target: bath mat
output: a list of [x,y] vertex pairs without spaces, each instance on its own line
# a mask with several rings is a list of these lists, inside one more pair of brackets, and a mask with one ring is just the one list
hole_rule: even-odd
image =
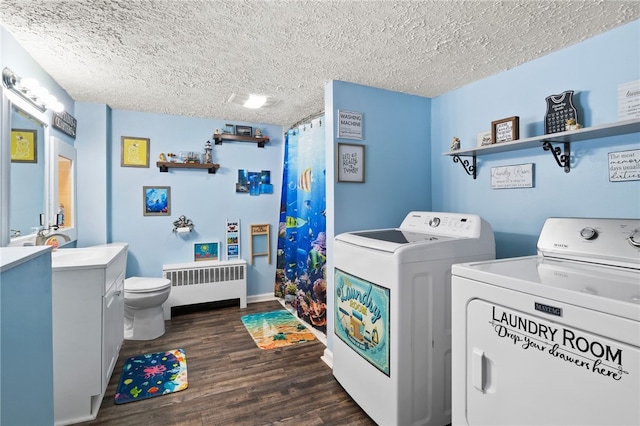
[[261,349],[273,349],[314,340],[316,339],[315,335],[309,330],[293,315],[288,311],[283,309],[269,312],[246,315],[241,318],[244,325],[256,344]]
[[123,404],[181,391],[188,388],[186,356],[184,349],[174,349],[169,351],[146,354],[132,357],[126,360],[121,373],[120,380],[115,396],[115,404]]

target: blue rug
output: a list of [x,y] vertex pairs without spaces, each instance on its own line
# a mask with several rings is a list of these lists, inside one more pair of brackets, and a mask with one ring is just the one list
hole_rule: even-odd
[[120,404],[137,401],[180,391],[188,388],[186,355],[184,349],[175,349],[166,352],[150,353],[129,358],[124,364],[119,383],[115,396],[115,404]]

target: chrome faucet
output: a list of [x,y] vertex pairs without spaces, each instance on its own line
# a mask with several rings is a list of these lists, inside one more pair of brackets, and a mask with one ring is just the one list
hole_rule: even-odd
[[36,238],[36,245],[45,245],[54,238],[62,238],[66,242],[70,242],[70,237],[64,234],[60,233],[54,233],[50,231],[57,231],[60,227],[56,225],[51,225],[47,228],[44,228],[38,231]]

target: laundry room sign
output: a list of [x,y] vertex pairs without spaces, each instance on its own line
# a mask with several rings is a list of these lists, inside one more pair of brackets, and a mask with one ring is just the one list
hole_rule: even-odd
[[385,374],[390,377],[389,312],[389,289],[377,285],[344,272],[335,268],[335,316],[334,323],[335,334],[354,351]]
[[491,188],[494,189],[522,188],[529,188],[533,187],[533,183],[534,167],[532,163],[527,164],[513,165],[508,166],[496,167],[491,167]]
[[337,137],[340,138],[362,140],[363,138],[363,113],[343,110],[338,110],[338,132]]
[[564,327],[557,323],[552,323],[515,311],[492,305],[490,323],[497,337],[511,343],[522,350],[537,353],[541,357],[549,357],[565,365],[569,368],[579,368],[584,370],[586,374],[592,374],[616,381],[619,381],[631,374],[623,368],[623,361],[626,354],[622,347],[617,346],[614,342],[593,334],[589,334],[577,329]]

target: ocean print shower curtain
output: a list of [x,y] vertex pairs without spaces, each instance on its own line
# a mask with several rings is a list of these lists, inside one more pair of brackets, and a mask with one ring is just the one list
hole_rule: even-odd
[[284,166],[278,239],[277,262],[275,285],[275,296],[282,298],[296,310],[297,316],[326,334],[326,243],[325,138],[324,115],[307,123],[289,130],[285,136]]

